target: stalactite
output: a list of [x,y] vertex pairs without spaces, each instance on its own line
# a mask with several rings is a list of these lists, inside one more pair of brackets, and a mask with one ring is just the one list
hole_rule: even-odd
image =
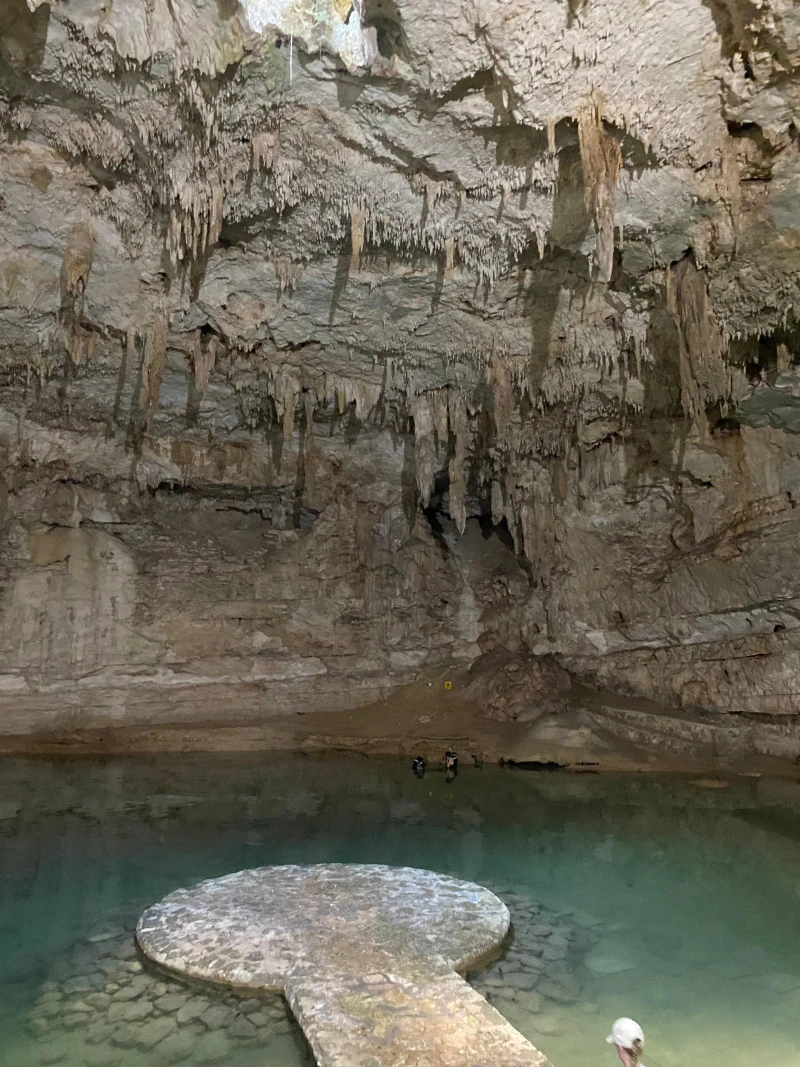
[[515,551],[520,553],[519,535],[515,502],[513,475],[510,470],[506,475],[504,497],[505,506],[504,511],[507,525],[511,534],[514,544]]
[[149,460],[139,459],[134,468],[134,477],[140,492],[144,492],[156,489],[163,481],[168,472],[164,468],[160,463],[154,460]]
[[275,259],[273,265],[281,294],[287,290],[294,290],[302,277],[305,265],[301,262],[295,262],[287,257]]
[[454,394],[450,392],[449,418],[455,437],[455,451],[449,466],[449,512],[461,534],[466,527],[466,494],[468,478],[467,468],[471,436],[465,398],[462,393]]
[[196,392],[202,395],[206,390],[216,363],[218,340],[215,334],[210,335],[205,343],[201,331],[197,331],[192,360]]
[[167,250],[173,269],[189,254],[192,260],[203,254],[219,240],[224,220],[224,191],[219,182],[194,184],[186,181],[177,186],[170,207],[170,213],[166,239]]
[[494,420],[498,438],[503,439],[512,417],[514,406],[514,398],[509,368],[494,347],[487,364],[487,379],[492,391]]
[[360,265],[360,256],[363,248],[366,222],[366,213],[363,205],[355,204],[350,204],[350,211],[352,264],[355,270],[359,269]]
[[266,130],[254,135],[252,141],[252,154],[254,170],[271,170],[277,158],[278,146],[278,139],[276,131]]
[[64,262],[66,286],[68,293],[75,298],[81,298],[85,291],[93,263],[95,239],[91,227],[85,222],[80,222],[73,227],[64,254]]
[[666,276],[667,303],[678,328],[680,351],[681,390],[684,410],[690,418],[697,419],[703,414],[708,404],[729,398],[732,389],[731,380],[725,366],[725,345],[708,290],[706,274],[697,267],[694,258],[690,255],[669,267]]
[[167,348],[168,330],[167,322],[164,312],[159,312],[147,336],[143,358],[140,397],[140,408],[151,413],[157,410],[159,401]]
[[436,180],[426,175],[420,175],[420,181],[424,195],[426,213],[432,211],[439,199],[445,195],[449,183]]
[[354,403],[357,417],[363,421],[372,412],[379,402],[383,390],[381,386],[358,379],[352,379],[337,375],[325,374],[324,379],[324,386],[323,390],[326,404],[335,401],[340,414],[343,414],[349,404]]
[[432,403],[434,427],[438,446],[443,448],[448,440],[449,431],[448,408],[448,394],[449,390],[445,388],[432,391],[429,395]]
[[547,136],[548,151],[551,155],[555,155],[556,149],[556,138],[555,134],[556,128],[556,121],[552,118],[547,120],[546,126]]
[[596,257],[599,281],[606,283],[610,280],[613,268],[615,211],[616,207],[616,187],[622,164],[621,148],[618,138],[605,130],[600,109],[595,103],[578,115],[578,130],[585,191],[586,208],[592,215],[597,233],[596,242]]
[[298,379],[290,373],[283,371],[274,379],[274,397],[279,415],[282,419],[283,435],[285,441],[289,441],[294,431],[295,421],[295,413],[301,390],[301,385]]
[[494,525],[499,525],[503,519],[505,514],[505,510],[502,487],[499,481],[493,480],[491,486],[491,501],[492,521]]
[[428,395],[424,393],[412,398],[412,411],[414,422],[414,434],[416,478],[420,501],[423,507],[427,507],[433,485],[436,462],[436,448],[434,440],[434,420]]
[[93,357],[96,340],[96,335],[94,331],[85,329],[81,326],[79,328],[81,336],[80,355],[80,361],[75,358],[75,363],[82,362],[89,362]]
[[316,395],[311,389],[305,389],[302,394],[305,422],[304,448],[307,454],[310,453],[313,442],[313,418],[317,400]]
[[523,553],[528,560],[532,562],[536,556],[535,548],[536,534],[536,518],[534,509],[530,502],[524,500],[519,507],[518,511],[519,521],[519,525],[521,532]]
[[212,246],[218,242],[222,230],[223,222],[224,200],[223,191],[220,185],[214,185],[212,191],[209,217],[208,218],[208,227],[205,247]]
[[80,321],[75,317],[68,335],[68,350],[72,363],[76,366],[80,366],[90,361],[93,356],[96,338],[94,331],[84,328]]

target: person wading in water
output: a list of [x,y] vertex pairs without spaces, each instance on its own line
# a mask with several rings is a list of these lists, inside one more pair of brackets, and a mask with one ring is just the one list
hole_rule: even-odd
[[625,1017],[621,1017],[614,1022],[611,1033],[606,1039],[608,1043],[613,1044],[616,1048],[618,1056],[624,1067],[645,1067],[640,1062],[640,1058],[645,1042],[644,1034],[641,1027],[632,1019]]

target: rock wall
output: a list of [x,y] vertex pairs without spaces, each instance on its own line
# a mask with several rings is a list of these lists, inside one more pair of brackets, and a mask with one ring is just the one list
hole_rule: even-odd
[[503,677],[514,675],[508,715],[572,679],[685,709],[792,718],[798,710],[797,505],[800,474],[800,150],[800,17],[791,1],[553,0],[498,5],[405,3],[299,4],[125,0],[8,0],[0,14],[0,571],[0,732],[69,731],[124,723],[217,722],[365,704],[449,663],[472,664],[489,714],[503,714]]
[[[384,433],[364,433],[350,446],[335,437],[311,442],[300,455],[289,442],[277,464],[265,442],[240,443],[230,462],[212,446],[169,446],[183,461],[181,480],[140,488],[129,480],[130,457],[114,445],[59,431],[48,433],[26,421],[19,442],[16,427],[3,437],[5,465],[21,472],[7,499],[3,562],[3,607],[0,642],[4,731],[93,728],[123,723],[241,721],[292,711],[342,708],[370,702],[437,664],[475,658],[482,629],[481,608],[500,595],[491,591],[495,576],[523,593],[528,583],[512,553],[493,536],[485,561],[471,572],[402,496],[404,448]],[[23,475],[27,435],[37,456]],[[242,486],[242,467],[246,467],[257,486]],[[80,481],[62,475],[81,466]]]

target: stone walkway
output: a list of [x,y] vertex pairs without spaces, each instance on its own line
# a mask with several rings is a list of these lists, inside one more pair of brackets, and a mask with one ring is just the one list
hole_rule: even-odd
[[471,883],[412,868],[336,865],[268,867],[238,873],[175,892],[143,914],[136,932],[144,954],[163,967],[184,975],[239,988],[283,990],[322,1067],[549,1067],[548,1060],[457,974],[484,958],[504,940],[510,923],[508,908],[491,892]]

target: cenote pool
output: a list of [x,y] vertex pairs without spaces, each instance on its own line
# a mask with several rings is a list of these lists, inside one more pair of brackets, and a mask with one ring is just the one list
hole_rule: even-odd
[[451,785],[437,772],[416,781],[407,762],[387,759],[196,755],[108,761],[0,761],[0,1062],[6,1067],[59,1063],[72,1067],[223,1063],[231,1067],[298,1067],[309,1062],[307,1048],[277,997],[241,998],[178,984],[143,970],[131,947],[130,928],[143,908],[176,887],[250,866],[291,862],[360,861],[428,867],[487,884],[509,901],[517,934],[507,957],[471,980],[557,1067],[614,1066],[616,1053],[603,1041],[613,1018],[626,1013],[641,1022],[648,1037],[645,1062],[651,1067],[795,1066],[800,1047],[800,785],[752,779],[714,788],[676,779],[597,776],[467,767]]

